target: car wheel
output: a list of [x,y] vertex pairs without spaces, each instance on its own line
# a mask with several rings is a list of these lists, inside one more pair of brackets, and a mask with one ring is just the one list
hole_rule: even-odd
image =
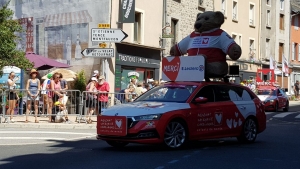
[[278,112],[278,102],[276,102],[275,105],[274,111],[277,112]]
[[110,146],[120,148],[124,147],[130,143],[118,141],[106,141]]
[[186,137],[187,133],[185,125],[182,123],[178,121],[171,121],[167,126],[165,130],[164,138],[164,142],[167,147],[172,148],[178,148],[182,146],[185,142],[186,141]]
[[287,102],[284,109],[283,110],[283,111],[288,112],[289,110],[289,102],[287,100]]
[[238,138],[237,136],[238,141],[245,143],[251,143],[255,141],[257,136],[257,125],[256,121],[252,118],[249,118],[244,122],[241,134]]

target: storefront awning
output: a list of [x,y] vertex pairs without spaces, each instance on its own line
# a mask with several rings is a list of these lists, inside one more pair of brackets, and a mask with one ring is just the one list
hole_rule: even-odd
[[87,23],[92,22],[92,18],[90,14],[89,14],[87,10],[83,10],[81,11],[73,12],[56,14],[50,15],[46,15],[44,25],[44,27],[50,27],[66,25],[72,24],[76,24]]

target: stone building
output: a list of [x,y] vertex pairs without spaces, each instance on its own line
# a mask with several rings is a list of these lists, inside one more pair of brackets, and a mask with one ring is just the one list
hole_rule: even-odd
[[194,29],[194,25],[196,18],[197,14],[206,11],[213,11],[214,7],[213,0],[163,0],[164,2],[163,25],[165,26],[162,28],[163,34],[163,42],[162,46],[166,49],[163,52],[163,56],[168,56],[171,47],[185,37],[191,33]]

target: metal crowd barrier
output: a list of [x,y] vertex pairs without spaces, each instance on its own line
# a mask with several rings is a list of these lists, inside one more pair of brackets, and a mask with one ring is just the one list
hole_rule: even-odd
[[101,114],[102,110],[110,107],[116,105],[132,102],[137,97],[136,94],[132,93],[132,94],[119,93],[99,92],[95,92],[83,91],[82,94],[82,98],[83,108],[81,118],[81,120],[85,123],[88,118],[96,116],[100,114]]
[[[15,102],[16,104],[13,111],[13,117],[19,116],[23,116],[25,122],[26,116],[26,111],[28,111],[27,116],[35,116],[35,108],[37,105],[37,115],[39,119],[44,118],[50,120],[50,116],[52,117],[51,119],[55,122],[57,117],[59,116],[61,120],[65,120],[68,121],[68,116],[79,116],[83,113],[81,112],[82,108],[82,101],[81,103],[82,97],[80,90],[67,90],[63,91],[63,90],[59,91],[61,95],[60,97],[53,93],[57,90],[47,90],[47,94],[40,94],[45,92],[38,91],[38,98],[29,97],[26,89],[16,89],[13,91],[17,96]],[[7,97],[9,97],[10,90],[5,90],[2,95],[2,114],[5,119],[9,119],[11,115],[6,113],[9,107],[8,108],[9,101]],[[52,92],[52,95],[48,94]],[[29,107],[28,104],[32,104]],[[1,119],[1,124],[3,121]]]
[[[76,116],[75,122],[79,123],[83,122],[87,123],[89,118],[95,117],[101,113],[103,109],[106,109],[112,106],[126,103],[131,102],[137,97],[134,93],[130,94],[120,93],[115,93],[91,92],[85,91],[81,92],[78,90],[72,90],[58,91],[62,94],[60,98],[55,96],[51,98],[53,100],[53,104],[47,105],[47,99],[49,99],[49,93],[55,92],[55,90],[47,90],[47,94],[40,94],[45,92],[43,91],[39,91],[37,102],[36,106],[34,103],[35,98],[28,97],[28,93],[26,89],[17,89],[13,91],[19,96],[16,100],[16,104],[13,111],[13,117],[23,117],[25,122],[26,116],[26,110],[28,117],[35,117],[35,106],[37,107],[37,118],[45,120],[50,120],[50,118],[55,121],[58,116],[65,121],[68,116]],[[0,90],[1,97],[2,101],[2,117],[5,119],[9,119],[11,115],[7,113],[9,103],[8,98],[10,90],[6,90],[4,91]],[[59,98],[64,106],[60,106],[60,104],[56,104]],[[0,124],[4,120],[0,118]],[[29,104],[31,104],[29,109],[27,110]]]

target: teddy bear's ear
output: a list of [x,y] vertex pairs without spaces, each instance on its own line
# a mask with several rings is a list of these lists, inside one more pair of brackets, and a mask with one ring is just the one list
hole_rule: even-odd
[[198,18],[202,13],[198,13],[196,17],[196,21]]
[[215,19],[216,23],[220,25],[221,26],[224,22],[224,16],[222,12],[218,11],[216,12],[215,13]]

